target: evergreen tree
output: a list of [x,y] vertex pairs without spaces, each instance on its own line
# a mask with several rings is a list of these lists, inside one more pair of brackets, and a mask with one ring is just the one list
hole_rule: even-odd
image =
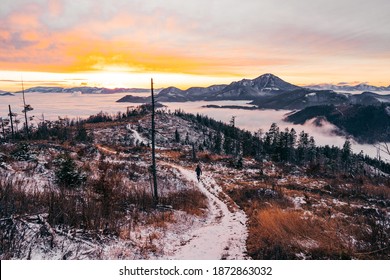
[[316,148],[315,141],[313,136],[310,136],[308,145],[308,149],[307,153],[308,155],[308,160],[311,162],[315,161],[316,155]]
[[278,146],[279,156],[280,160],[284,161],[288,161],[290,158],[290,149],[289,142],[290,134],[288,128],[286,128],[285,131],[280,133],[279,145]]
[[279,160],[280,150],[279,151],[280,145],[280,135],[279,128],[276,123],[272,123],[272,124],[268,132],[266,133],[264,141],[264,146],[266,150],[267,153],[275,160]]
[[178,144],[180,141],[180,135],[177,128],[176,127],[175,134],[175,140]]
[[92,140],[90,136],[88,134],[86,129],[84,125],[78,125],[77,128],[76,133],[75,140],[82,142],[90,142]]
[[352,150],[350,141],[347,139],[344,143],[341,152],[341,156],[342,164],[344,167],[344,168],[346,172],[349,168],[351,163],[351,160]]
[[86,180],[86,176],[79,171],[74,161],[69,155],[68,153],[57,158],[56,162],[58,166],[56,172],[55,170],[56,180],[57,182],[60,186],[70,188],[74,188],[82,186]]
[[297,136],[297,134],[294,128],[293,127],[290,131],[288,141],[289,141],[288,145],[290,148],[294,148],[296,144]]
[[220,154],[222,150],[222,136],[220,132],[218,132],[215,136],[214,140],[213,151],[214,152],[218,154]]
[[225,154],[232,154],[233,151],[232,146],[232,141],[230,137],[225,137],[224,139],[223,146],[223,150]]
[[288,149],[288,159],[289,161],[293,161],[295,158],[295,148],[297,137],[296,131],[292,128],[289,133],[287,141],[288,141],[287,145]]
[[301,162],[306,161],[307,155],[307,151],[309,144],[309,138],[308,134],[303,131],[299,134],[299,136],[297,149],[298,161]]

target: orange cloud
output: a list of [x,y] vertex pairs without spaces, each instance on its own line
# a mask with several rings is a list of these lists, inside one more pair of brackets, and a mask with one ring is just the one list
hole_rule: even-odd
[[63,4],[62,0],[50,0],[52,1],[48,1],[48,12],[49,12],[51,16],[56,17],[60,16],[63,10]]
[[[341,32],[324,24],[320,27],[303,24],[301,17],[284,24],[282,18],[273,18],[267,22],[247,14],[241,19],[226,17],[224,13],[214,15],[211,11],[201,15],[195,14],[185,5],[179,9],[167,7],[174,4],[159,5],[155,3],[141,1],[137,7],[126,1],[114,4],[109,1],[80,1],[80,5],[73,1],[57,0],[27,3],[0,18],[0,70],[29,71],[67,73],[74,73],[92,71],[127,71],[135,73],[149,72],[195,74],[206,76],[239,76],[254,77],[265,72],[283,73],[292,77],[301,77],[300,83],[305,79],[332,77],[348,73],[368,75],[364,69],[374,69],[381,80],[390,72],[380,62],[388,63],[389,51],[373,51],[387,48],[387,44],[375,44],[376,40],[363,40],[368,37],[358,36],[360,31],[346,32],[340,25]],[[233,15],[237,11],[229,9]],[[188,12],[181,15],[184,8]],[[358,59],[363,65],[357,64]]]

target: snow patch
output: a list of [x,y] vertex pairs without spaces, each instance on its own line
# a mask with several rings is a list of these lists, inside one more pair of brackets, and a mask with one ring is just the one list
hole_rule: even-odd
[[387,114],[390,116],[390,107],[386,107],[385,109]]
[[[201,226],[193,230],[190,237],[186,240],[180,240],[176,243],[177,249],[170,258],[177,259],[246,259],[246,241],[248,233],[246,226],[247,218],[244,212],[235,205],[234,210],[229,209],[225,201],[220,198],[225,195],[222,189],[208,173],[204,172],[202,176],[201,182],[197,183],[200,189],[207,197],[209,201],[209,213],[207,218]],[[182,167],[171,164],[171,166],[177,169],[190,181],[197,182],[196,176],[194,171],[190,171]]]
[[127,124],[129,125],[126,125],[126,129],[129,130],[132,134],[135,144],[139,144],[143,143],[145,145],[149,142],[139,134],[138,131],[137,131],[132,128],[131,124]]
[[298,209],[302,208],[302,206],[301,208],[302,204],[306,204],[305,198],[303,197],[298,196],[296,197],[291,197],[292,202],[293,202],[296,209]]

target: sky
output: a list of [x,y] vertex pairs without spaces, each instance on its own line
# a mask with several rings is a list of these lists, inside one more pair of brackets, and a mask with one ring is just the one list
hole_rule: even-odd
[[152,76],[157,87],[176,86],[183,88],[225,83],[244,78],[254,78],[265,73],[272,73],[291,83],[302,85],[321,83],[366,83],[385,86],[390,85],[390,1],[386,0],[311,0],[186,0],[77,0],[0,0],[0,90],[20,90],[22,78],[26,86],[68,86],[148,87]]

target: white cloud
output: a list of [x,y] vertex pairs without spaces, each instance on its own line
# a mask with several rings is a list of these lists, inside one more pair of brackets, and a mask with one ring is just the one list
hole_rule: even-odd
[[[390,64],[390,18],[388,14],[390,7],[390,0],[363,0],[318,0],[314,1],[300,0],[190,0],[186,1],[180,0],[98,0],[1,0],[0,9],[0,39],[2,29],[9,33],[22,32],[15,26],[3,22],[5,18],[13,13],[36,14],[40,24],[36,31],[45,35],[46,40],[54,39],[56,44],[63,44],[61,49],[66,49],[66,45],[79,44],[70,40],[82,40],[85,36],[83,47],[99,52],[93,45],[96,42],[107,42],[107,44],[122,44],[116,50],[130,53],[134,45],[147,51],[157,50],[191,59],[207,60],[218,59],[219,67],[235,73],[248,71],[248,67],[252,73],[268,67],[271,71],[312,73],[311,67],[323,68],[323,74],[346,72],[356,73],[356,69],[373,69],[372,73],[379,72],[383,74],[384,64]],[[58,3],[59,7],[54,14],[51,9],[53,4]],[[19,46],[28,41],[20,35]],[[275,62],[274,69],[266,60]]]

